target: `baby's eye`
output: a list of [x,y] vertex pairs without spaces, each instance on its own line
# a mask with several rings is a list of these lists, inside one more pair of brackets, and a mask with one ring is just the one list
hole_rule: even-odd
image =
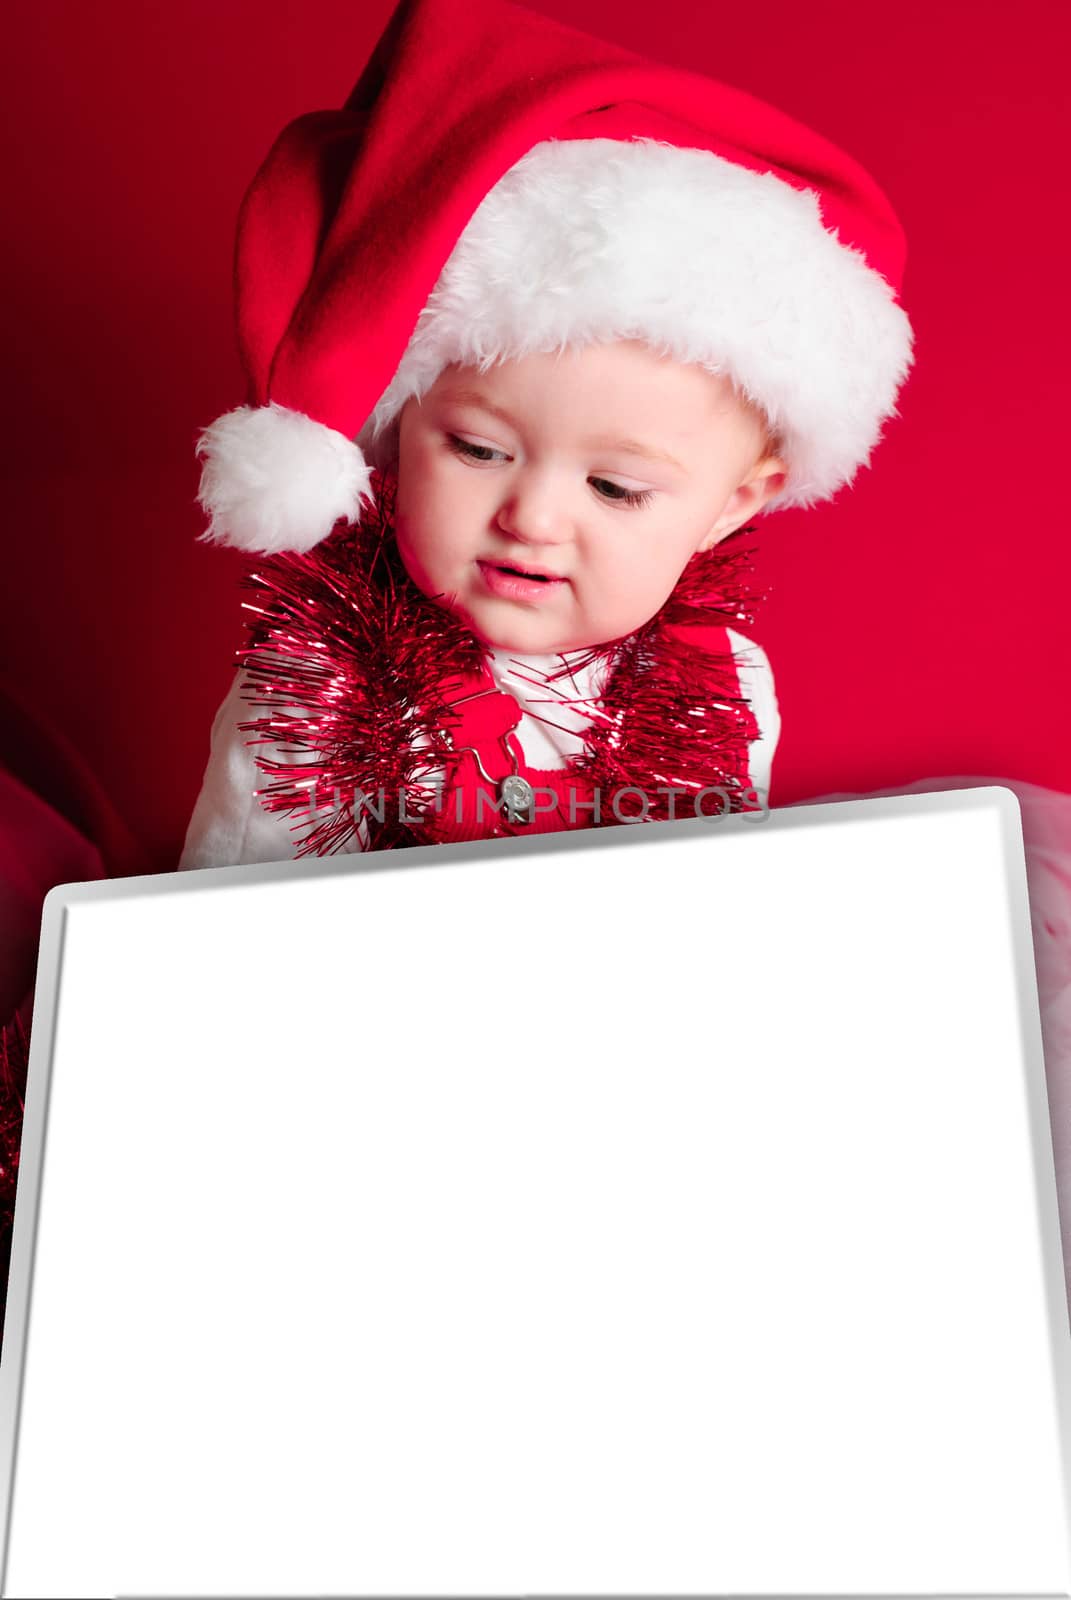
[[653,490],[634,491],[626,489],[622,486],[600,478],[593,478],[589,481],[601,497],[614,503],[631,506],[640,506],[649,503],[653,496]]
[[447,434],[448,447],[455,453],[465,458],[482,462],[490,461],[497,456],[503,459],[508,459],[505,452],[495,450],[490,447],[474,444],[451,434]]

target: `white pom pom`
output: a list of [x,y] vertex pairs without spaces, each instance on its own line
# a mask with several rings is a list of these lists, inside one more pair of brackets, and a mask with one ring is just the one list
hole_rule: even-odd
[[344,435],[303,414],[272,403],[264,407],[243,406],[223,415],[201,432],[195,451],[203,464],[198,500],[211,520],[203,538],[261,554],[308,551],[328,535],[340,517],[352,522],[359,517],[362,497],[369,499],[371,471],[360,448]]

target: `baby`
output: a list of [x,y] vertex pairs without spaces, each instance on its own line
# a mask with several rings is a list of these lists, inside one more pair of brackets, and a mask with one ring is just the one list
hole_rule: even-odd
[[212,753],[181,865],[204,866],[764,806],[780,724],[766,655],[730,624],[747,616],[745,525],[769,509],[827,499],[868,459],[911,363],[911,328],[897,298],[904,239],[887,200],[852,159],[776,110],[700,75],[657,66],[500,0],[413,0],[400,6],[344,110],[299,118],[279,138],[241,207],[236,265],[239,337],[253,401],[208,427],[200,442],[209,537],[273,557],[256,572],[255,636],[213,730]]

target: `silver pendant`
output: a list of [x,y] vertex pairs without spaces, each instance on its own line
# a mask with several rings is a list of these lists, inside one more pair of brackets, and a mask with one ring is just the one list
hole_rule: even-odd
[[533,787],[524,778],[517,774],[512,774],[499,781],[497,788],[498,801],[505,806],[505,820],[511,825],[527,825],[533,820],[535,795]]

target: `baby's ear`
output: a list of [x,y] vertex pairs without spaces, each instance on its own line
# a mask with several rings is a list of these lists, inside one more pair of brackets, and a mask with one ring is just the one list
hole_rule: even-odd
[[771,455],[763,458],[730,496],[717,521],[698,547],[701,552],[711,549],[756,515],[766,503],[783,489],[787,480],[787,466],[781,458]]

